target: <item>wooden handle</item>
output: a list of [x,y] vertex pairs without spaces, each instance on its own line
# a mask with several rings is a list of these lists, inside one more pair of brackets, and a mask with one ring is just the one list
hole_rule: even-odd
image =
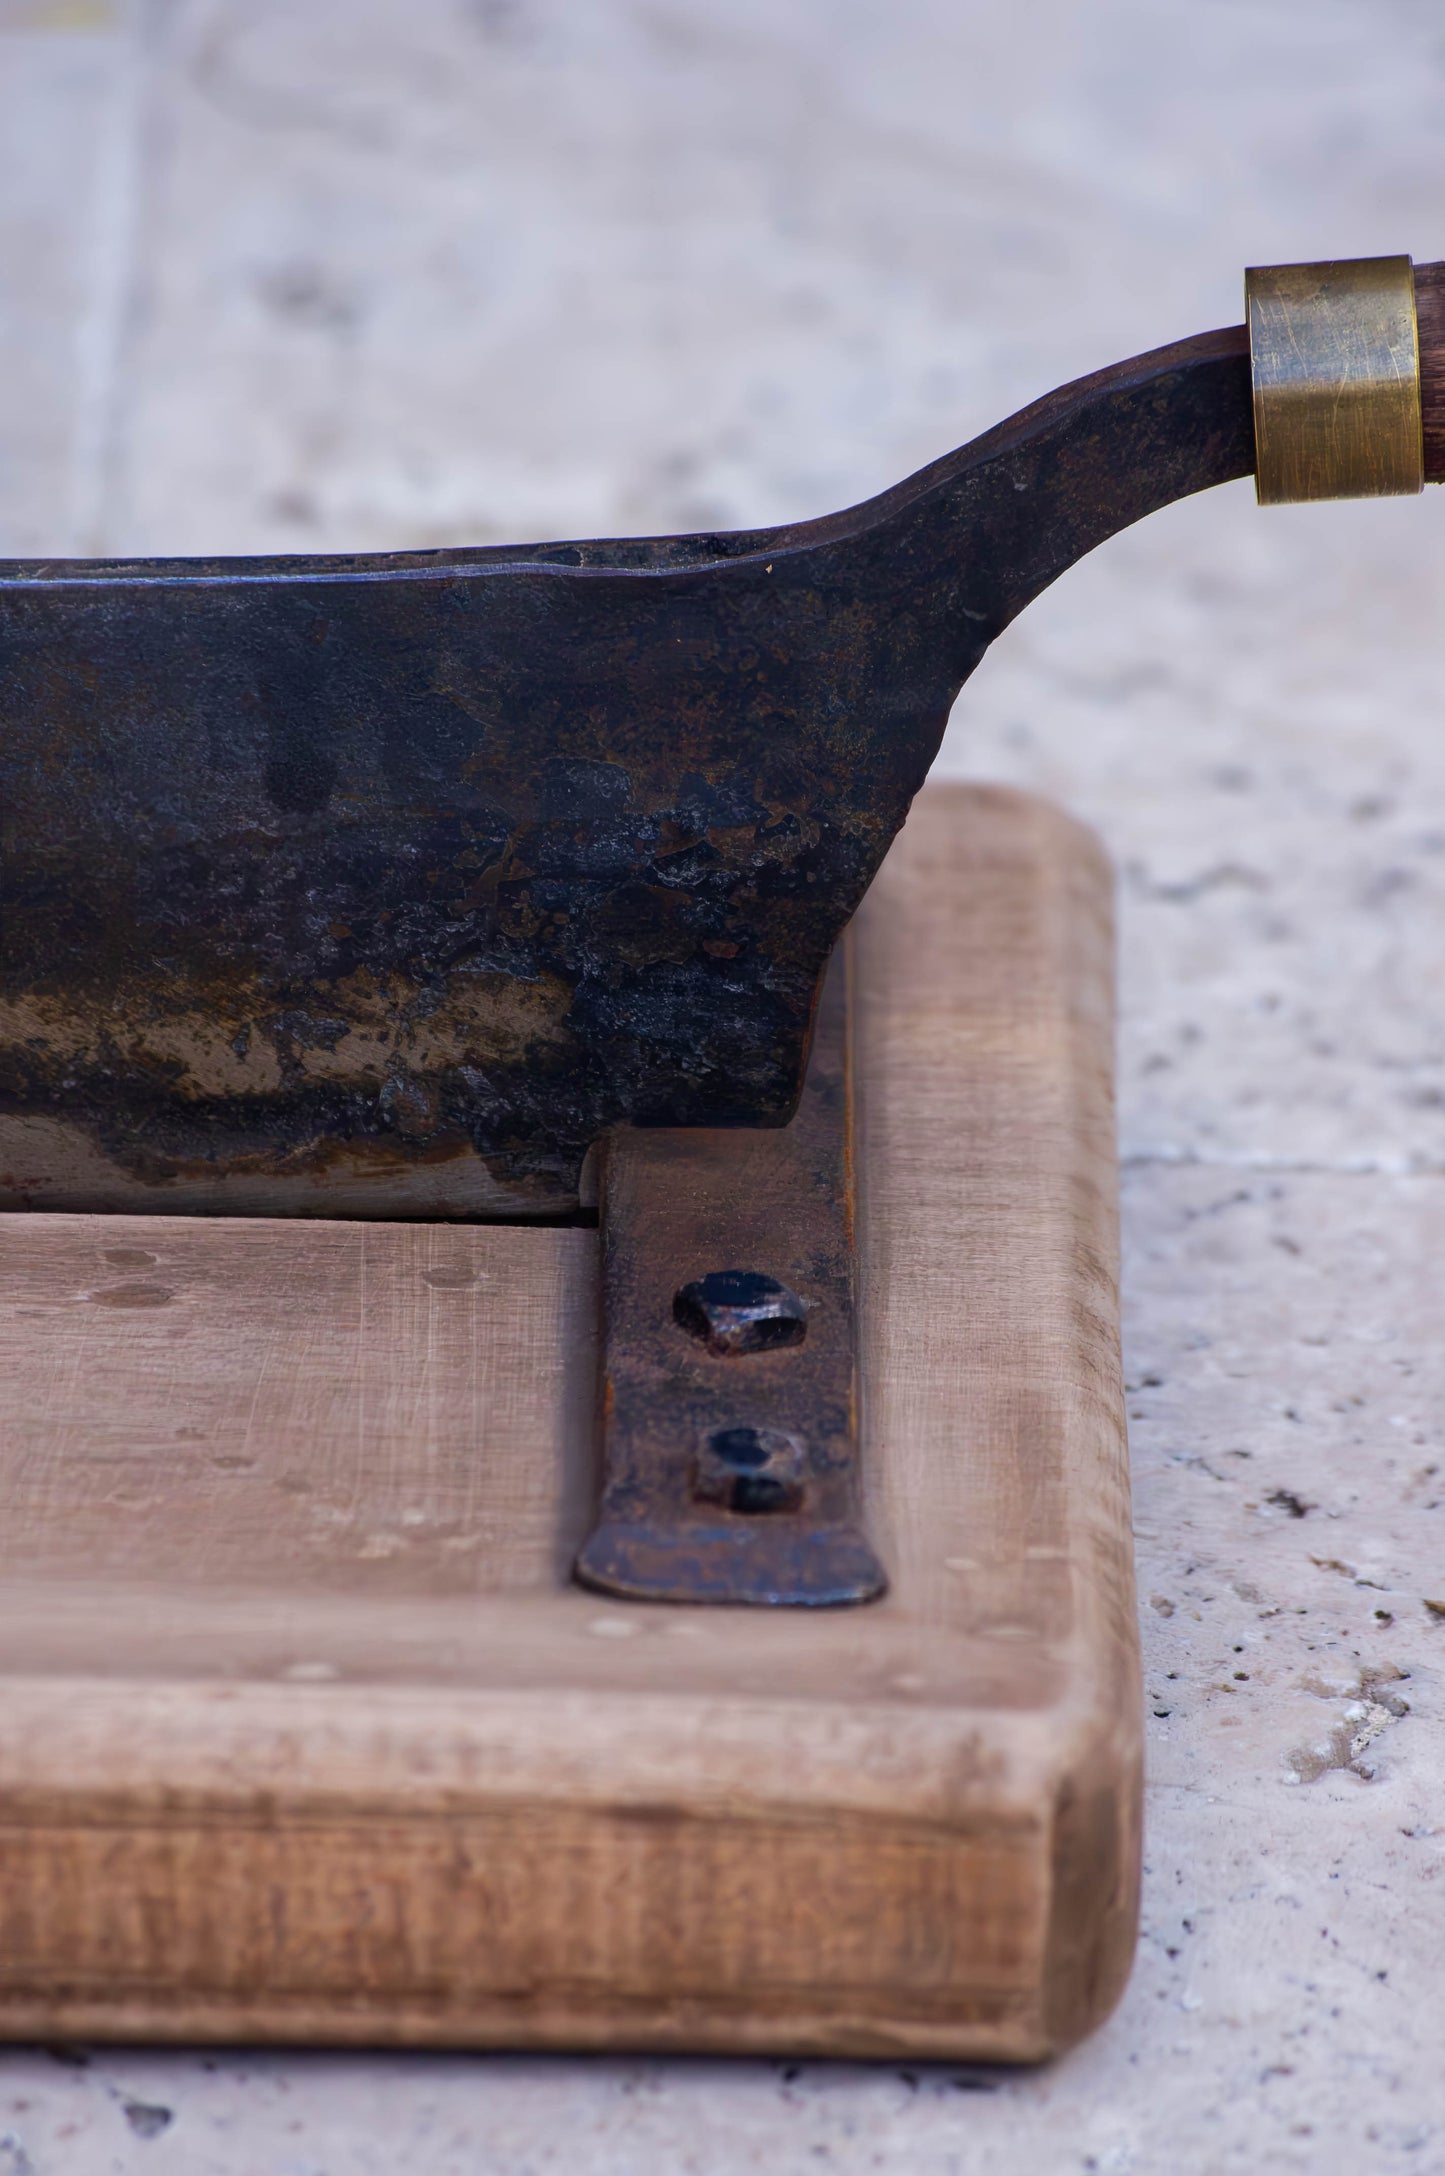
[[1445,482],[1445,262],[1415,265],[1414,274],[1421,370],[1424,471],[1426,482]]

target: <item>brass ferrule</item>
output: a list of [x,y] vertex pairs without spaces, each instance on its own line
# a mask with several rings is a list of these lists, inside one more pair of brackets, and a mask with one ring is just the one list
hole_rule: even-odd
[[1256,449],[1256,490],[1259,504],[1420,493],[1424,482],[1421,377],[1412,261],[1408,256],[1250,268],[1246,278]]

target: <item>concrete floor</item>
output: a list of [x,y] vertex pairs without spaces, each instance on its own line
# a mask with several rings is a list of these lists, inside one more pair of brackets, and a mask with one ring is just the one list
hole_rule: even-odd
[[[834,2169],[927,2176],[1085,2172],[1445,2171],[1441,1926],[1445,1895],[1445,1355],[1438,1265],[1445,1245],[1445,499],[1259,513],[1243,485],[1160,515],[1074,572],[1003,639],[962,698],[941,767],[1027,782],[1097,823],[1121,864],[1127,1332],[1150,1735],[1146,1916],[1136,1975],[1118,2015],[1087,2047],[1036,2075],[842,2066],[73,2051],[0,2054],[0,2176],[517,2176]],[[1445,257],[1445,18],[1432,0],[889,0],[79,0],[0,0],[0,552],[305,551],[758,523],[827,511],[882,487],[1073,373],[1237,317],[1244,262],[1394,250]]]

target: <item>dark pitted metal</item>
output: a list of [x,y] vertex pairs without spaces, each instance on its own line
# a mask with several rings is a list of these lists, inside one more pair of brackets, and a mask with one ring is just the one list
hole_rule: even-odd
[[1186,342],[1065,389],[861,508],[768,532],[350,559],[10,564],[0,575],[0,1205],[374,1214],[557,1214],[573,1208],[586,1149],[611,1126],[781,1125],[796,1105],[821,971],[929,768],[955,695],[989,643],[1039,590],[1095,543],[1167,501],[1252,469],[1249,386],[1241,333]]

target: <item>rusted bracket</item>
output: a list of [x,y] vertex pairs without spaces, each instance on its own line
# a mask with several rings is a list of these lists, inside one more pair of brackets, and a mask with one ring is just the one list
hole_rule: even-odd
[[604,1326],[603,1489],[598,1519],[577,1560],[576,1576],[589,1587],[631,1599],[817,1606],[862,1602],[882,1592],[887,1578],[862,1528],[859,1485],[846,963],[840,956],[826,980],[802,1102],[793,1123],[780,1130],[619,1130],[606,1143],[601,1179]]

